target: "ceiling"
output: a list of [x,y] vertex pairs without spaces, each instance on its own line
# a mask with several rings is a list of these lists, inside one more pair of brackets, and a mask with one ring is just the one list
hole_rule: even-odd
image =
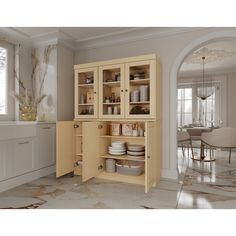
[[[180,27],[178,28],[172,27],[12,27],[11,29],[22,35],[25,38],[32,40],[37,40],[42,41],[43,39],[52,37],[58,34],[67,40],[83,46],[87,43],[87,46],[93,46],[93,43],[102,45],[106,45],[109,41],[105,41],[110,37],[130,37],[131,33],[133,38],[142,38],[142,36],[146,34],[155,35],[161,35],[169,33],[184,30]],[[216,54],[216,56],[216,60],[206,63],[205,68],[206,73],[220,73],[224,71],[236,71],[236,40],[229,40],[227,41],[222,41],[210,43],[203,46],[199,48],[193,52],[186,58],[181,67],[179,71],[179,77],[200,76],[202,75],[202,64],[200,59],[198,63],[190,63],[189,58],[196,54],[201,58],[201,54],[207,50],[202,50],[203,48],[207,49],[210,53]],[[218,53],[222,54],[219,56],[217,55]],[[87,42],[92,42],[90,44]]]
[[140,28],[130,27],[13,27],[13,29],[28,37],[33,38],[31,39],[56,32],[60,32],[66,35],[72,40],[78,42],[86,41],[92,39],[104,37],[113,35],[122,34],[128,32],[134,31],[139,29]]
[[214,74],[224,73],[227,71],[236,71],[236,40],[228,40],[226,41],[220,41],[207,44],[199,48],[193,52],[186,58],[181,67],[179,73],[179,77],[184,77],[202,75],[203,66],[202,63],[202,56],[206,56],[205,63],[205,72],[209,74]]

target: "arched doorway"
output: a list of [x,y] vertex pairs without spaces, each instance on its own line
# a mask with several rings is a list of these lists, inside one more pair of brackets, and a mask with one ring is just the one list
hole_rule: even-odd
[[177,136],[176,138],[177,132],[176,126],[177,122],[177,102],[176,104],[177,78],[178,72],[183,62],[188,55],[198,48],[204,45],[205,44],[220,40],[235,39],[236,39],[236,30],[224,30],[226,31],[221,31],[210,33],[199,38],[193,41],[184,48],[179,54],[176,58],[173,64],[170,75],[170,118],[169,122],[170,130],[170,167],[175,173],[176,178],[178,177],[177,166]]

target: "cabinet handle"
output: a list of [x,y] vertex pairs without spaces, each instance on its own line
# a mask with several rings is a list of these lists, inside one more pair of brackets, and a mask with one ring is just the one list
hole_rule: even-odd
[[51,129],[51,127],[43,127],[43,129]]
[[20,145],[27,144],[31,143],[28,141],[27,142],[23,142],[17,143]]

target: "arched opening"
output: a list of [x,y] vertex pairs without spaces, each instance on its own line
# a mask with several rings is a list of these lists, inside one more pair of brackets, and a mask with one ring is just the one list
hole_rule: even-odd
[[220,31],[208,34],[197,39],[193,41],[183,49],[179,55],[177,57],[172,67],[171,73],[170,76],[170,118],[169,122],[170,128],[170,169],[172,170],[173,174],[178,179],[177,162],[177,107],[177,99],[176,101],[177,93],[177,78],[179,70],[181,66],[184,61],[188,56],[190,54],[197,49],[205,45],[206,44],[214,42],[221,40],[225,40],[236,39],[236,31],[234,30],[228,30],[224,31]]

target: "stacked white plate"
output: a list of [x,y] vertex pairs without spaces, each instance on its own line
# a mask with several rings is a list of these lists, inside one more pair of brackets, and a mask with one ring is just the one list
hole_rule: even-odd
[[108,146],[108,153],[112,155],[122,155],[126,154],[126,149],[125,142],[123,141],[113,141],[111,144],[111,146]]
[[144,158],[145,156],[145,146],[141,145],[128,145],[128,149],[127,154],[133,158]]

